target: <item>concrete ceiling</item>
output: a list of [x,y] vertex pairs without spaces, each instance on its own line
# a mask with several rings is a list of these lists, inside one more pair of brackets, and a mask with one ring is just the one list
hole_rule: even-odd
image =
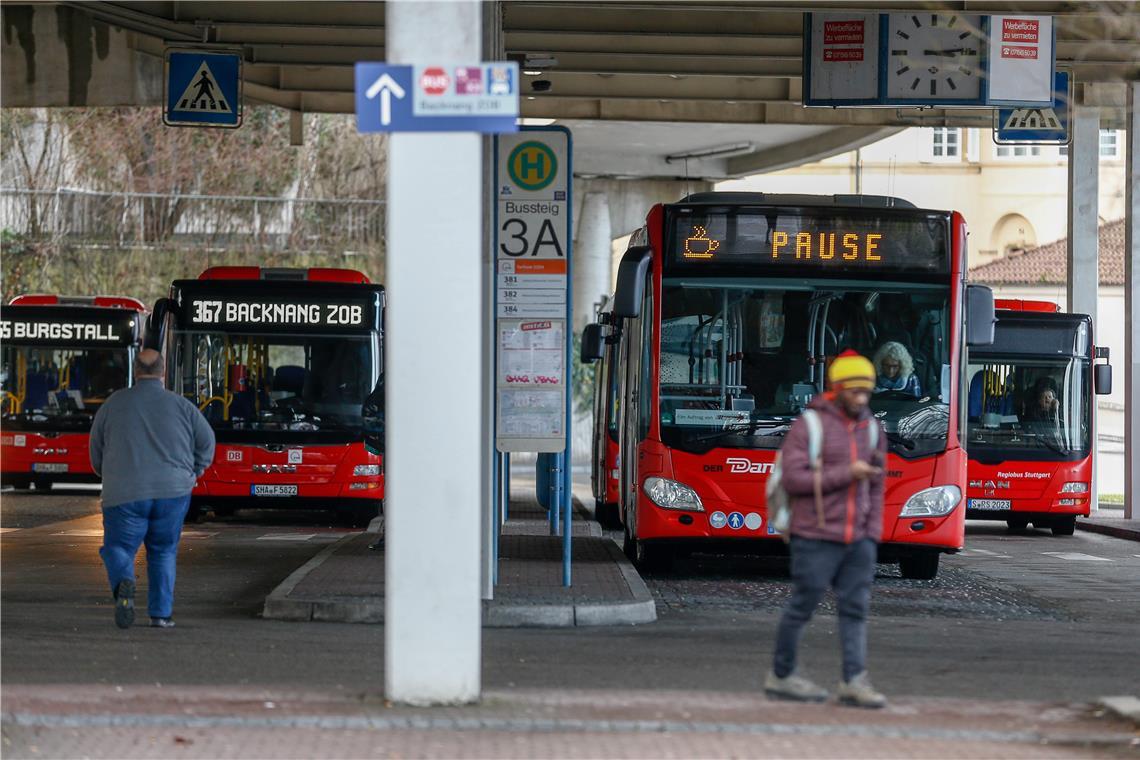
[[[580,172],[602,176],[686,176],[684,161],[666,162],[664,156],[749,143],[752,149],[730,157],[690,159],[688,176],[718,178],[780,168],[857,147],[905,126],[989,126],[989,110],[893,109],[805,109],[800,105],[802,11],[834,8],[888,10],[922,9],[980,13],[1009,11],[1049,13],[1057,17],[1058,63],[1072,68],[1080,85],[1078,101],[1101,107],[1106,127],[1123,121],[1123,81],[1140,79],[1140,5],[1136,2],[917,2],[612,2],[512,1],[487,5],[490,29],[496,12],[502,20],[502,36],[489,35],[489,47],[521,62],[543,57],[557,62],[524,79],[523,116],[558,120],[573,128],[578,138]],[[385,60],[383,2],[213,2],[182,0],[175,2],[3,2],[2,101],[5,106],[114,105],[156,103],[161,99],[162,53],[167,44],[205,42],[243,47],[246,99],[302,112],[352,112],[353,64],[360,60]],[[549,81],[549,90],[534,90],[535,80]]]

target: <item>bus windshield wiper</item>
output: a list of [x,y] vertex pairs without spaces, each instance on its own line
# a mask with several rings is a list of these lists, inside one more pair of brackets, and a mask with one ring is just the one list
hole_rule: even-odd
[[785,435],[790,427],[790,423],[764,423],[757,421],[752,421],[745,423],[733,423],[720,430],[690,439],[693,443],[705,442],[739,434],[755,435],[761,433],[768,436],[779,437]]
[[886,433],[887,439],[890,444],[899,446],[909,451],[914,449],[917,444],[914,439],[904,436],[896,432],[890,432]]

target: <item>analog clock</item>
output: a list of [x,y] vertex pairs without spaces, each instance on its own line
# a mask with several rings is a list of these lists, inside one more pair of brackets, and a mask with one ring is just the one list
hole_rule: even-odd
[[977,101],[981,99],[982,59],[984,44],[980,16],[948,13],[916,13],[889,13],[887,36],[885,45],[887,60],[887,98],[893,100],[902,99],[935,103],[962,101]]

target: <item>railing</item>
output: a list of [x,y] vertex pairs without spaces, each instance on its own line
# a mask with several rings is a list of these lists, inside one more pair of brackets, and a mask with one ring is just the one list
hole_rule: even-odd
[[49,191],[0,187],[0,230],[32,239],[66,243],[144,247],[154,245],[223,249],[233,247],[252,247],[282,251],[343,253],[383,250],[385,223],[385,202],[379,201],[89,191],[72,189]]

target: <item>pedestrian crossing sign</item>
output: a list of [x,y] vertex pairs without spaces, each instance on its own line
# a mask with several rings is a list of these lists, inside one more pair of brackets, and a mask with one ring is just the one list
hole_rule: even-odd
[[241,53],[232,51],[185,49],[167,49],[165,58],[166,66],[164,109],[164,123],[173,126],[205,126],[235,128],[242,124],[242,100]]

